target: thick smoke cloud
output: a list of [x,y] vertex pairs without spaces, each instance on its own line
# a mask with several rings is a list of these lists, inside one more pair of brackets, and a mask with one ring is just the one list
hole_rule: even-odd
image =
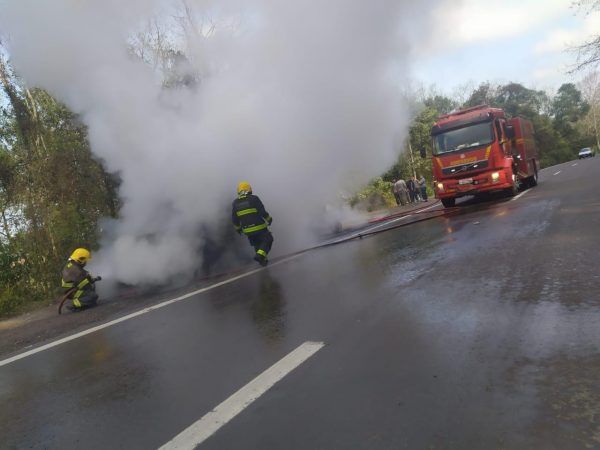
[[0,27],[7,36],[12,61],[28,84],[46,88],[76,112],[88,126],[92,151],[123,179],[120,194],[124,202],[119,221],[105,224],[103,247],[95,261],[100,272],[127,283],[162,282],[190,273],[200,264],[198,251],[209,234],[229,226],[228,215],[237,180],[249,180],[274,217],[275,253],[281,253],[308,244],[324,218],[324,205],[335,203],[341,191],[354,189],[385,170],[396,158],[409,121],[399,93],[415,37],[426,34],[428,12],[434,2],[333,0],[247,1],[187,1],[190,11],[238,26],[216,27],[213,35],[174,34],[202,79],[191,88],[165,89],[155,70],[127,52],[127,40],[149,17],[168,17],[182,3],[174,0],[57,0],[42,2],[30,0],[6,0],[0,3]]

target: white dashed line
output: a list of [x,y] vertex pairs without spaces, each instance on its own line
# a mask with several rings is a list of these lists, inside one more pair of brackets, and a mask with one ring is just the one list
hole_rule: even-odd
[[557,175],[561,173],[560,169],[559,171],[556,172],[552,175]]
[[[233,277],[206,287],[188,293],[176,298],[168,300],[133,313],[124,316],[114,320],[91,328],[30,350],[0,361],[0,367],[43,351],[87,335],[111,326],[142,315],[205,292],[228,284],[254,274],[265,268],[258,268]],[[302,254],[298,254],[269,264],[270,267],[298,258]]]
[[254,402],[280,380],[312,356],[324,346],[324,342],[305,342],[297,348],[247,384],[167,443],[161,446],[159,450],[188,449],[194,449]]
[[577,166],[578,163],[575,163],[571,165],[572,167]]

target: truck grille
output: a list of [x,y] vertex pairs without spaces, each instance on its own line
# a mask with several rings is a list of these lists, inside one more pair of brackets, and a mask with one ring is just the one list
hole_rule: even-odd
[[466,164],[454,166],[453,167],[443,168],[442,171],[443,175],[451,175],[463,173],[474,170],[478,170],[483,169],[488,167],[489,163],[486,159],[481,161],[478,161]]

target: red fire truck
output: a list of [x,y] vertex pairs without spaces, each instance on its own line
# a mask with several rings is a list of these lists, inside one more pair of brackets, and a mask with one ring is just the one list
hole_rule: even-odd
[[456,198],[498,191],[503,191],[512,196],[516,194],[519,188],[531,187],[537,184],[539,164],[532,123],[528,120],[518,117],[508,119],[502,109],[481,105],[440,116],[432,128],[433,148],[433,174],[435,194],[442,202],[445,207],[454,206]]

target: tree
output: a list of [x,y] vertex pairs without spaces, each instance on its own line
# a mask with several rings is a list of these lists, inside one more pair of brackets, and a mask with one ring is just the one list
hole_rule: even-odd
[[437,95],[425,99],[424,104],[426,107],[436,111],[437,115],[447,114],[451,112],[456,109],[459,105],[456,101],[448,97],[441,95]]
[[492,102],[494,105],[503,109],[511,116],[517,116],[521,115],[527,117],[532,117],[543,113],[546,107],[549,103],[549,99],[547,95],[544,91],[538,91],[529,89],[518,83],[509,83],[498,87]]
[[574,84],[570,83],[562,84],[552,102],[552,114],[554,121],[554,127],[562,136],[566,141],[571,149],[575,150],[586,145],[589,139],[581,133],[581,127],[577,126],[578,121],[585,116],[589,109],[589,105],[582,97],[581,93]]
[[594,71],[585,76],[579,85],[583,97],[589,106],[588,112],[581,121],[581,125],[584,133],[590,134],[594,136],[597,149],[600,149],[600,72]]
[[485,104],[490,105],[495,102],[497,87],[493,86],[488,82],[480,84],[470,95],[466,101],[463,105],[464,108],[472,107]]
[[438,94],[434,94],[423,99],[423,104],[420,111],[415,116],[409,129],[409,135],[405,146],[399,154],[397,162],[383,175],[383,180],[388,181],[400,178],[405,179],[414,175],[422,175],[429,180],[431,179],[431,160],[420,158],[420,152],[423,148],[427,155],[432,156],[432,150],[431,129],[433,124],[441,114],[447,113],[456,108],[456,102],[448,98]]
[[529,118],[532,120],[535,132],[535,141],[540,153],[540,157],[541,167],[545,167],[561,163],[569,160],[573,158],[573,152],[566,141],[562,136],[555,128],[552,119],[547,115],[536,115]]
[[[583,43],[572,48],[575,53],[577,58],[576,63],[571,72],[575,72],[580,71],[586,68],[590,68],[595,69],[600,62],[600,34],[597,34],[590,37],[590,39]],[[579,0],[574,2],[575,7],[585,11],[585,15],[600,10],[600,0]]]
[[556,96],[552,102],[552,110],[555,120],[562,122],[575,122],[585,115],[589,109],[589,104],[583,99],[581,91],[572,83],[567,83],[560,86]]
[[101,217],[118,214],[117,181],[104,170],[101,163],[92,157],[87,138],[87,130],[73,113],[43,90],[27,88],[21,84],[5,60],[0,59],[0,88],[7,101],[0,117],[0,270],[3,275],[0,279],[0,314],[11,311],[23,300],[48,299],[58,287],[57,276],[65,258],[74,247],[83,246],[94,248],[97,243],[97,224]]

